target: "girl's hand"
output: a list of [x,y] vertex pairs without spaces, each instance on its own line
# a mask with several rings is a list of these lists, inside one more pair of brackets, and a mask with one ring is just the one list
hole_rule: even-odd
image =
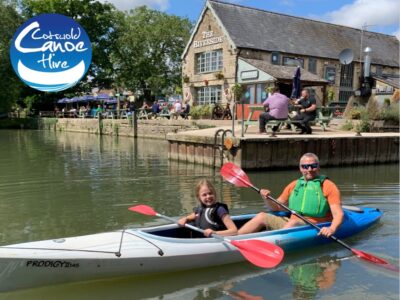
[[180,226],[184,226],[187,222],[187,217],[184,217],[178,220],[178,223]]
[[209,237],[216,232],[212,231],[214,230],[209,229],[205,229],[204,231],[204,235],[207,237]]
[[268,199],[266,198],[270,195],[270,191],[266,189],[262,189],[260,190],[260,194],[264,199]]

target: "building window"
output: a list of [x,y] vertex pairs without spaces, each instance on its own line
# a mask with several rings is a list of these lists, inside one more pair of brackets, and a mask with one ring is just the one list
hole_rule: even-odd
[[221,86],[204,86],[206,87],[197,88],[197,103],[200,105],[213,104],[217,104],[221,103]]
[[197,64],[197,73],[201,73],[212,72],[220,70],[222,70],[223,66],[222,51],[221,49],[219,50],[207,52],[204,52],[196,54]]
[[325,69],[324,75],[324,79],[326,79],[330,84],[334,84],[335,82],[336,72],[336,68],[333,66],[326,66]]
[[316,72],[317,68],[317,60],[314,58],[309,58],[308,61],[308,71],[315,74],[318,72]]
[[300,58],[292,57],[283,57],[283,65],[288,66],[302,66],[300,67],[304,68],[304,59]]
[[383,70],[382,66],[381,65],[377,65],[376,68],[376,75],[378,76],[382,76]]
[[280,63],[280,56],[279,52],[272,52],[271,55],[271,63],[277,65],[281,64]]

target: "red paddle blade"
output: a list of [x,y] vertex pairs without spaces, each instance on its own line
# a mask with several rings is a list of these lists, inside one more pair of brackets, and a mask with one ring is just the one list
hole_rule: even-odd
[[351,249],[352,252],[360,258],[369,262],[373,262],[371,263],[377,264],[385,268],[389,269],[393,271],[399,272],[399,268],[380,258],[373,255],[359,250],[353,249]]
[[135,206],[129,207],[128,209],[132,211],[140,213],[145,215],[156,216],[157,213],[154,211],[152,207],[145,205],[137,205]]
[[258,240],[230,240],[231,244],[235,246],[248,261],[259,267],[266,268],[273,268],[277,266],[282,260],[284,256],[284,252],[282,248],[274,244]]
[[220,172],[222,177],[229,182],[239,187],[251,187],[253,186],[250,181],[250,180],[245,172],[238,166],[230,162],[224,164],[221,168]]

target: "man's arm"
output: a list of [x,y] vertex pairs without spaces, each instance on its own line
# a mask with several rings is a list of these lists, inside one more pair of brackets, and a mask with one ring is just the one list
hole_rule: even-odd
[[322,235],[328,237],[335,234],[335,233],[342,223],[343,221],[344,214],[342,209],[341,204],[331,204],[330,207],[333,218],[330,226],[321,228],[319,235]]

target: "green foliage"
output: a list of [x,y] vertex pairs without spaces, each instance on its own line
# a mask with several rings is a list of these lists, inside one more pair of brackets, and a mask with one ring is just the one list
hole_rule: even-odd
[[370,132],[371,130],[371,124],[368,119],[363,119],[355,126],[355,130],[358,132]]
[[369,118],[368,113],[368,109],[362,106],[357,106],[350,109],[349,114],[350,119],[357,120],[359,120],[365,118]]
[[212,110],[214,106],[212,105],[199,105],[191,107],[190,114],[192,118],[192,119],[211,118]]
[[399,125],[399,117],[400,113],[399,108],[399,103],[395,103],[397,104],[393,104],[381,110],[381,111],[379,115],[379,119],[391,124],[395,125]]
[[391,102],[389,98],[385,98],[384,101],[384,105],[386,106],[390,106]]
[[14,6],[10,5],[5,1],[0,1],[0,74],[0,88],[1,92],[0,101],[0,113],[4,113],[10,111],[11,107],[16,103],[19,98],[22,85],[22,83],[13,71],[9,55],[10,42],[14,33],[23,21],[17,12]]
[[26,109],[28,112],[32,110],[34,104],[37,100],[40,97],[37,95],[29,95],[31,96],[27,96],[24,100],[24,102]]
[[329,102],[334,101],[335,97],[335,93],[332,87],[330,87],[327,92],[327,98]]
[[347,131],[351,131],[354,127],[353,123],[350,121],[345,121],[347,122],[343,125],[342,125],[341,129]]
[[149,89],[154,95],[173,92],[174,88],[181,85],[181,55],[190,36],[190,32],[192,25],[188,19],[170,15],[154,10],[142,6],[130,11],[128,14],[123,15],[121,21],[123,30],[121,31],[117,41],[118,46],[117,50],[111,57],[117,72],[117,80],[124,86],[130,89],[143,91]]
[[367,110],[368,118],[373,120],[377,120],[379,117],[380,111],[380,107],[376,100],[374,99],[370,99],[367,104]]
[[242,96],[244,92],[244,88],[240,83],[236,83],[231,87],[231,91],[232,93],[235,97],[235,101],[240,101]]

